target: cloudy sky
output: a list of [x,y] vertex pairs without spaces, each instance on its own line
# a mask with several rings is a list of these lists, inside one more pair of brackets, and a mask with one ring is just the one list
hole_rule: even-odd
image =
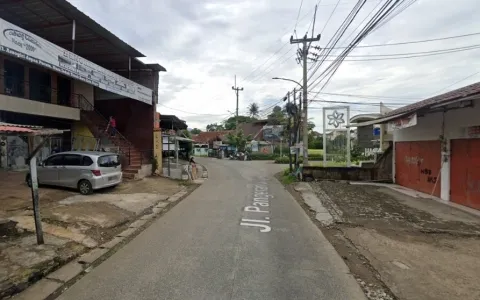
[[[207,124],[226,120],[235,110],[235,95],[232,88],[236,74],[238,86],[245,88],[240,94],[240,113],[246,113],[248,104],[255,102],[259,104],[263,116],[296,84],[270,79],[275,76],[301,80],[302,69],[295,61],[296,45],[290,45],[289,40],[295,29],[298,36],[303,36],[308,30],[311,35],[315,3],[319,4],[315,26],[315,34],[322,33],[322,39],[314,45],[324,48],[357,1],[353,0],[143,0],[68,0],[74,5],[147,56],[145,61],[161,63],[168,71],[161,74],[159,90],[159,112],[165,114],[174,114],[187,121],[189,127],[205,128]],[[376,45],[427,40],[480,32],[480,7],[477,0],[418,0],[413,5],[367,37],[349,56],[322,92],[353,95],[343,96],[312,93],[319,90],[323,83],[316,85],[314,80],[331,61],[325,61],[311,78],[311,97],[332,102],[314,102],[310,104],[309,115],[317,125],[316,131],[322,129],[322,106],[344,105],[336,102],[354,102],[351,106],[352,114],[378,112],[380,100],[394,108],[480,80],[480,60],[476,59],[480,53],[479,49],[458,52],[458,48],[480,45],[480,35],[431,42],[384,46]],[[337,47],[348,44],[362,26],[362,22],[381,1],[368,0]],[[445,54],[429,55],[445,49],[457,49]],[[429,56],[407,58],[421,51]],[[340,48],[331,54],[339,53]]]

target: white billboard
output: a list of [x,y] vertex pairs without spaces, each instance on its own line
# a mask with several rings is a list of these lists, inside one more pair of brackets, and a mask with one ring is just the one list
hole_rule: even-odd
[[152,105],[152,90],[147,88],[84,59],[77,55],[31,33],[0,18],[0,51],[7,54],[61,73],[69,77],[77,79],[110,92],[114,93]]

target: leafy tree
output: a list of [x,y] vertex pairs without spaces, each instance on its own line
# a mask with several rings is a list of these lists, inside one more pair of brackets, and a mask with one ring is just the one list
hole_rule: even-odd
[[182,137],[191,138],[191,133],[186,129],[184,130],[179,131],[177,135]]
[[212,123],[213,124],[208,124],[206,127],[206,131],[209,132],[217,131],[221,131],[225,130],[224,126],[222,124]]
[[197,128],[195,128],[191,130],[190,133],[193,134],[198,134],[202,132],[203,131]]
[[308,147],[311,149],[323,149],[323,136],[319,136],[315,133],[312,131],[310,131],[308,137]]
[[[233,116],[229,118],[224,122],[224,126],[225,130],[232,130],[236,129],[236,118],[237,117]],[[238,118],[238,122],[239,124],[252,122],[253,121],[257,120],[256,118],[248,116],[243,116],[239,115]]]
[[228,144],[236,147],[238,151],[242,151],[243,153],[246,149],[246,146],[247,142],[251,141],[252,139],[251,135],[245,136],[242,130],[237,131],[239,132],[234,133],[230,133],[226,136]]
[[268,124],[271,125],[285,125],[287,122],[287,115],[285,110],[280,106],[275,106],[272,110],[272,112],[267,116]]
[[248,108],[249,113],[250,117],[258,117],[259,111],[259,107],[257,103],[251,103]]

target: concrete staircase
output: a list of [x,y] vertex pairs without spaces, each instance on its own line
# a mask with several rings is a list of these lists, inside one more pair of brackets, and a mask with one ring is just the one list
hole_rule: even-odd
[[98,111],[94,107],[90,102],[81,95],[79,95],[79,102],[82,102],[81,106],[81,120],[89,129],[96,138],[100,139],[101,142],[100,149],[105,149],[110,148],[110,152],[115,152],[121,154],[123,177],[126,179],[136,179],[142,164],[142,152],[139,150],[118,131],[114,138],[105,131],[109,121]]

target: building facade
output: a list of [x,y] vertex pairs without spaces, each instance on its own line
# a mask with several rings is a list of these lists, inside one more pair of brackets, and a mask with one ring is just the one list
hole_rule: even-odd
[[[150,164],[153,153],[155,119],[159,73],[166,70],[158,64],[145,64],[136,58],[144,56],[64,0],[47,0],[36,3],[35,12],[26,8],[29,4],[20,5],[12,0],[10,5],[3,5],[0,14],[0,28],[4,34],[0,38],[0,95],[0,121],[24,125],[32,125],[65,130],[64,134],[53,137],[42,152],[42,156],[48,156],[54,148],[60,150],[97,150],[104,149],[117,152],[122,155],[125,177],[135,177],[143,164]],[[3,168],[21,169],[26,167],[24,158],[29,149],[26,141],[20,137],[3,136],[1,159]],[[105,131],[110,116],[115,117],[118,134],[112,137]]]
[[362,125],[374,124],[388,124],[393,133],[393,168],[392,175],[395,183],[455,203],[476,209],[480,209],[480,83],[476,83],[393,111],[378,119]]

